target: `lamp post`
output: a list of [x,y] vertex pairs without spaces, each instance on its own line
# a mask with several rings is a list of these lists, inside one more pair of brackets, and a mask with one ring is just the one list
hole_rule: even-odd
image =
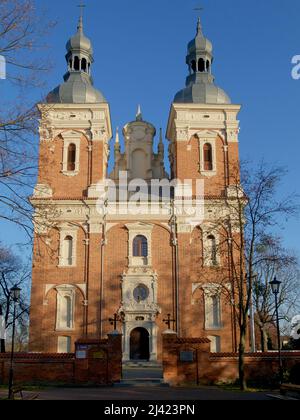
[[13,391],[12,393],[13,385],[13,379],[14,373],[13,369],[14,353],[14,349],[15,331],[16,311],[16,305],[19,300],[21,292],[21,290],[16,284],[10,291],[12,300],[13,300],[14,305],[13,314],[13,322],[12,339],[11,356],[10,361],[9,382],[9,393],[8,398],[9,400],[13,399]]
[[278,303],[278,297],[280,289],[281,283],[282,282],[278,281],[276,277],[275,277],[273,281],[270,284],[273,293],[275,297],[276,320],[277,326],[277,330],[278,350],[279,366],[280,384],[284,383],[283,382],[283,370],[281,352],[280,328],[279,324]]

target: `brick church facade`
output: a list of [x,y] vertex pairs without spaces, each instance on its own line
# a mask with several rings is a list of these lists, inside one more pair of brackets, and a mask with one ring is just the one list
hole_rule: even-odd
[[[169,328],[176,330],[181,337],[209,337],[212,352],[231,352],[236,350],[238,333],[234,311],[234,294],[232,290],[229,243],[218,229],[219,216],[230,213],[227,201],[236,180],[232,173],[238,162],[239,105],[233,105],[224,91],[215,85],[212,73],[212,45],[204,35],[199,19],[196,36],[188,45],[187,63],[189,70],[185,88],[177,94],[171,106],[166,137],[169,143],[168,151],[160,133],[157,152],[155,146],[156,128],[144,119],[140,108],[135,119],[123,128],[124,144],[121,148],[120,132],[116,133],[114,145],[115,163],[113,171],[108,175],[112,130],[109,105],[102,93],[94,88],[91,76],[93,53],[91,41],[84,35],[82,17],[76,33],[67,44],[67,71],[62,84],[48,95],[46,103],[40,105],[40,156],[38,181],[31,200],[35,210],[35,237],[33,261],[30,327],[30,352],[74,352],[74,342],[84,337],[103,338],[112,330],[110,319],[118,315],[117,329],[123,334],[123,360],[162,360],[162,332]],[[143,180],[148,192],[152,181],[179,180],[185,185],[191,179],[190,196],[202,210],[194,216],[176,210],[177,201],[186,195],[173,188],[169,201],[163,201],[163,194],[159,194],[153,211],[149,211],[148,197],[140,200],[141,212],[130,212],[127,205],[132,196],[132,190],[124,196],[123,179],[125,175],[129,183],[137,179]],[[115,200],[103,196],[108,179],[117,186]],[[165,169],[165,153],[169,153],[171,175]],[[203,186],[202,195],[195,189],[196,181]],[[111,211],[110,204],[115,204],[119,211]]]

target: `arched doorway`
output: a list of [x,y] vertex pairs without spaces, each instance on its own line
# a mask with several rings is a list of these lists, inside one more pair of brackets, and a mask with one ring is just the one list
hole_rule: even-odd
[[149,339],[149,334],[147,330],[143,328],[136,328],[131,332],[130,339],[130,359],[133,360],[147,360],[147,362],[150,358]]

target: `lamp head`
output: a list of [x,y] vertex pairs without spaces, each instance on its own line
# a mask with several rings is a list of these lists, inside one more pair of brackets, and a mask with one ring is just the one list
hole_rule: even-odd
[[17,302],[19,300],[21,292],[21,289],[16,285],[10,290],[11,296],[14,302]]
[[270,285],[272,289],[273,294],[278,295],[276,294],[280,294],[279,293],[281,282],[277,280],[276,276],[272,282],[270,282]]

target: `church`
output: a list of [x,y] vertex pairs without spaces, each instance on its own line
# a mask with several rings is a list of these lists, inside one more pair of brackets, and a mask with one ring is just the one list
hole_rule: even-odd
[[[123,362],[140,360],[154,362],[162,360],[162,333],[169,329],[176,331],[179,337],[210,338],[212,352],[232,352],[237,350],[238,330],[235,313],[235,295],[233,290],[230,251],[231,238],[225,238],[218,226],[218,219],[226,214],[230,220],[229,200],[236,181],[233,171],[239,164],[239,105],[234,105],[227,94],[215,84],[213,73],[213,45],[205,36],[199,18],[194,39],[188,43],[186,61],[188,72],[185,87],[176,94],[171,105],[166,135],[168,149],[164,144],[163,133],[147,121],[140,108],[123,130],[113,132],[109,104],[100,90],[95,87],[92,77],[94,62],[92,42],[85,36],[83,20],[80,16],[76,34],[68,40],[66,57],[67,69],[63,83],[49,93],[45,102],[38,105],[40,113],[40,144],[38,181],[31,199],[35,212],[34,217],[35,235],[33,258],[29,352],[73,353],[76,341],[83,338],[104,339],[114,328],[123,335]],[[195,212],[177,210],[187,194]],[[113,150],[115,163],[112,171],[107,171]],[[168,157],[170,162],[170,174],[165,168]],[[158,135],[159,141],[158,150],[153,147]],[[159,188],[153,193],[153,185]]]

